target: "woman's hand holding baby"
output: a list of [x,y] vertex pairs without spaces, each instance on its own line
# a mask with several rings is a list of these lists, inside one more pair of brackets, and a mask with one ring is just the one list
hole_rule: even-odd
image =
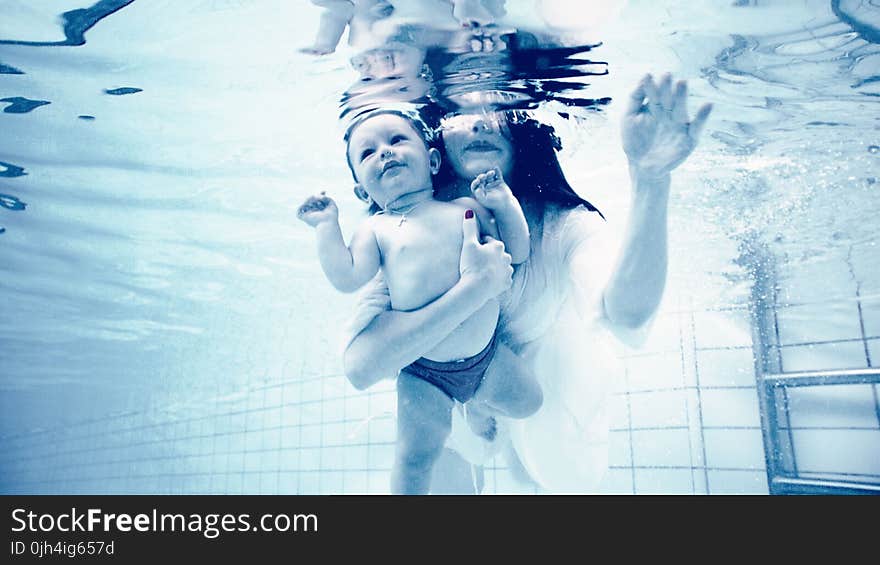
[[494,298],[509,288],[512,283],[513,269],[511,265],[511,257],[505,250],[503,243],[491,237],[486,237],[483,243],[479,239],[479,230],[476,219],[472,210],[468,210],[463,221],[463,238],[460,262],[460,271],[461,281],[467,284],[472,284],[474,289],[483,292],[486,300]]
[[338,223],[338,209],[335,202],[323,192],[319,195],[315,195],[311,196],[298,208],[297,217],[310,226],[316,227],[320,224],[327,222],[333,222]]
[[530,239],[528,223],[520,205],[509,186],[505,181],[499,168],[496,167],[486,172],[478,175],[471,184],[471,190],[474,197],[480,204],[492,212],[492,220],[497,226],[500,238],[504,241],[505,248],[510,255],[513,264],[519,264],[526,261],[530,253]]

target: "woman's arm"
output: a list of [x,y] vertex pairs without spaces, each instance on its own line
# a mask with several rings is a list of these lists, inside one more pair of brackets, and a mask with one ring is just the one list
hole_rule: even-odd
[[670,183],[669,174],[665,178],[655,179],[640,177],[637,172],[631,172],[633,187],[635,196],[616,265],[605,289],[603,300],[606,315],[613,324],[632,329],[639,327],[650,319],[662,299],[667,273],[667,212]]
[[512,281],[511,257],[504,251],[503,244],[495,239],[480,244],[475,218],[472,214],[463,221],[464,238],[460,266],[460,281],[447,292],[429,304],[417,310],[408,312],[387,310],[380,314],[350,342],[344,354],[344,364],[346,375],[355,387],[362,390],[383,379],[394,375],[438,344],[489,300],[507,289]]
[[622,134],[624,150],[628,156],[633,193],[633,204],[616,266],[603,294],[605,312],[611,322],[630,328],[637,328],[649,320],[662,299],[667,271],[667,213],[671,171],[683,162],[694,149],[711,110],[711,104],[703,105],[690,122],[687,111],[687,84],[680,80],[673,89],[671,76],[667,74],[658,84],[647,74],[630,97],[629,106],[623,120]]

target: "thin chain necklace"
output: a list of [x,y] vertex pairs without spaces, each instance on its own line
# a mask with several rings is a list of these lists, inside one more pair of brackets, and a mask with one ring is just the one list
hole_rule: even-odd
[[397,226],[397,227],[401,227],[407,220],[407,215],[412,213],[418,206],[431,199],[426,199],[428,200],[423,200],[407,207],[404,211],[392,209],[387,207],[382,210],[382,213],[393,215],[397,214],[401,216],[401,218]]

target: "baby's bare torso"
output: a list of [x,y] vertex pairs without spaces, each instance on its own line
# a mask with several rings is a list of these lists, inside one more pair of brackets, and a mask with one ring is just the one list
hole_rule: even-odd
[[[445,293],[457,283],[460,277],[459,269],[462,244],[462,222],[465,206],[459,203],[430,200],[421,203],[407,215],[402,223],[403,215],[382,213],[371,218],[382,257],[382,270],[389,288],[393,310],[406,311],[419,309]],[[451,361],[473,356],[485,348],[495,331],[499,313],[498,300],[490,300],[433,349],[422,357],[438,361]]]

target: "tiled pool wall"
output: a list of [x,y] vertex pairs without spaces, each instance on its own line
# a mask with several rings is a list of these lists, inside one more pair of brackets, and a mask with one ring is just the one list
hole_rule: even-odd
[[[9,454],[5,490],[18,492],[297,493],[387,493],[394,443],[394,384],[388,380],[363,393],[352,388],[343,377],[314,374],[266,384],[229,396],[193,402],[176,410],[124,413],[77,422],[62,429],[32,432],[2,439],[4,452]],[[656,493],[767,492],[747,313],[744,309],[716,312],[670,313],[657,318],[649,343],[624,357],[625,371],[611,400],[610,468],[601,492],[620,493]],[[515,482],[500,457],[485,469],[485,493],[534,492],[534,488]]]
[[656,320],[649,340],[640,350],[627,352],[623,359],[626,369],[625,378],[613,396],[613,413],[610,443],[610,468],[601,492],[648,494],[767,493],[767,485],[748,309],[742,308],[716,311],[666,313]]
[[[760,348],[753,348],[750,318],[746,308],[661,315],[645,348],[625,353],[626,378],[614,396],[614,421],[611,438],[611,467],[602,492],[627,493],[768,493],[754,355],[761,348],[771,351],[775,364],[765,369],[774,372],[875,368],[880,360],[880,255],[874,241],[851,245],[842,258],[831,256],[785,263],[775,260],[770,307],[769,324]],[[798,387],[781,391],[778,401],[781,442],[785,470],[804,478],[835,478],[880,484],[880,406],[877,384]]]
[[[395,434],[393,382],[386,381],[365,392],[357,391],[341,375],[303,366],[274,380],[260,382],[231,394],[189,398],[189,405],[87,418],[56,429],[7,434],[0,441],[4,457],[3,492],[78,493],[387,493]],[[656,320],[646,345],[621,353],[625,372],[618,379],[611,401],[610,467],[599,493],[684,494],[768,493],[749,310],[744,306],[710,311],[663,311]],[[825,260],[779,270],[771,342],[783,371],[870,367],[880,359],[880,289],[871,259],[875,247],[865,245],[862,253],[851,253],[846,261]],[[793,451],[788,466],[804,476],[846,475],[870,482],[880,482],[880,414],[877,385],[835,385],[787,391],[788,418],[780,417],[785,446]],[[500,457],[485,469],[485,493],[535,492],[513,479]],[[831,300],[823,288],[835,289]]]

